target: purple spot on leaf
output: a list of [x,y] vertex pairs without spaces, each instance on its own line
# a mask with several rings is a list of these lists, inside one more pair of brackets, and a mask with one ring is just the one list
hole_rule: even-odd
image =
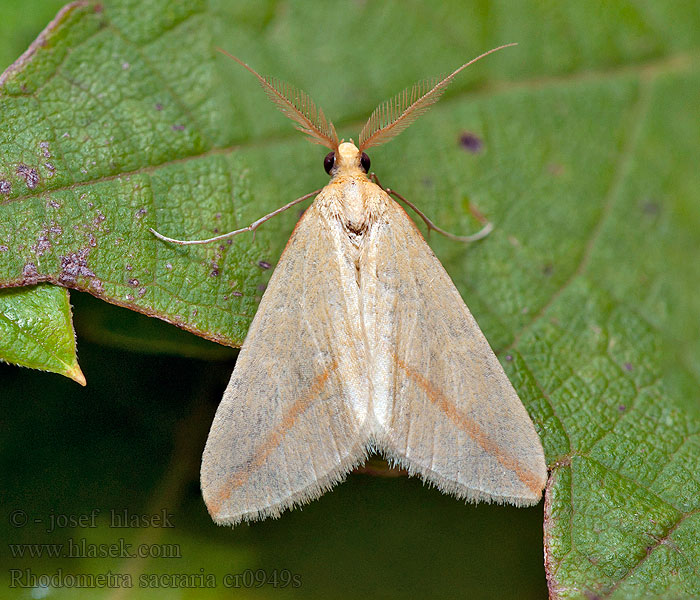
[[[81,248],[78,252],[60,257],[61,271],[59,275],[59,282],[76,285],[78,278],[89,278],[91,279],[96,277],[95,273],[87,266],[87,260],[90,252],[90,248]],[[91,283],[92,287],[97,287],[101,289],[101,283]]]
[[17,166],[16,171],[17,175],[24,178],[26,184],[29,189],[33,189],[37,187],[39,180],[39,175],[36,169],[30,167],[22,163]]
[[102,213],[98,211],[96,216],[93,219],[93,225],[97,228],[99,229],[100,223],[104,221],[107,218]]
[[45,231],[38,239],[36,244],[30,247],[33,253],[38,256],[42,256],[45,252],[51,248],[51,243],[48,238]]
[[465,132],[460,135],[459,142],[460,146],[465,150],[472,153],[477,153],[481,151],[483,147],[483,143],[482,139],[475,134],[470,132]]
[[34,283],[38,281],[38,272],[35,264],[28,261],[25,265],[22,272],[25,284],[29,284]]
[[661,210],[661,208],[658,202],[652,199],[647,199],[642,203],[641,208],[643,213],[649,216],[655,216],[659,214]]

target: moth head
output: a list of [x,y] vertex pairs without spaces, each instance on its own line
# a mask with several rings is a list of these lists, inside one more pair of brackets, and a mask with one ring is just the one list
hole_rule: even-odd
[[368,174],[371,162],[368,155],[357,148],[352,141],[348,142],[341,142],[336,150],[328,153],[324,159],[324,168],[329,175],[334,176],[339,173],[348,175],[361,173]]

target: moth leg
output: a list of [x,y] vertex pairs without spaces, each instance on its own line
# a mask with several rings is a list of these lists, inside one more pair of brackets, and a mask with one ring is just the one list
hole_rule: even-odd
[[154,236],[163,241],[181,245],[186,245],[203,244],[220,241],[231,238],[240,233],[251,231],[254,233],[259,226],[273,217],[279,214],[301,202],[310,198],[318,194],[322,190],[318,189],[316,191],[309,193],[294,200],[270,213],[267,214],[245,227],[231,232],[210,238],[198,240],[181,240],[168,237],[151,228],[148,229]]
[[493,224],[489,221],[479,212],[474,209],[470,208],[470,211],[475,218],[485,224],[483,228],[474,234],[467,236],[458,236],[444,230],[436,225],[414,204],[393,189],[383,187],[375,173],[371,173],[370,178],[373,182],[380,186],[388,194],[396,198],[408,206],[419,215],[426,225],[429,231],[433,230],[442,235],[453,240],[465,243],[471,243],[482,239],[488,235],[494,228]]

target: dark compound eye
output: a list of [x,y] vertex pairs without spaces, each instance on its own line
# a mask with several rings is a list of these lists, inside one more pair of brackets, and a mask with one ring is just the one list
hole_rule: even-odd
[[324,159],[324,168],[326,172],[330,175],[335,162],[335,153],[333,152],[329,152]]
[[371,163],[370,159],[366,153],[362,152],[360,162],[362,169],[366,172],[364,173],[368,173],[371,165]]

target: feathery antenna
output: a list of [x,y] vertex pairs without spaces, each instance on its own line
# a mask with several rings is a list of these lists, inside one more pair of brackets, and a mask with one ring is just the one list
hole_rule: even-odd
[[234,60],[254,75],[259,81],[268,96],[285,115],[297,123],[297,129],[308,135],[314,143],[326,146],[334,151],[338,149],[339,142],[333,123],[327,120],[322,110],[317,108],[310,96],[303,91],[283,81],[270,77],[263,77],[248,65],[233,55],[220,48],[220,52]]
[[359,150],[363,151],[370,147],[384,143],[400,133],[437,101],[456,75],[467,67],[488,55],[504,48],[516,45],[518,43],[510,43],[490,50],[464,64],[449,75],[440,80],[436,79],[422,81],[404,90],[393,98],[381,104],[374,110],[361,132],[359,138]]

